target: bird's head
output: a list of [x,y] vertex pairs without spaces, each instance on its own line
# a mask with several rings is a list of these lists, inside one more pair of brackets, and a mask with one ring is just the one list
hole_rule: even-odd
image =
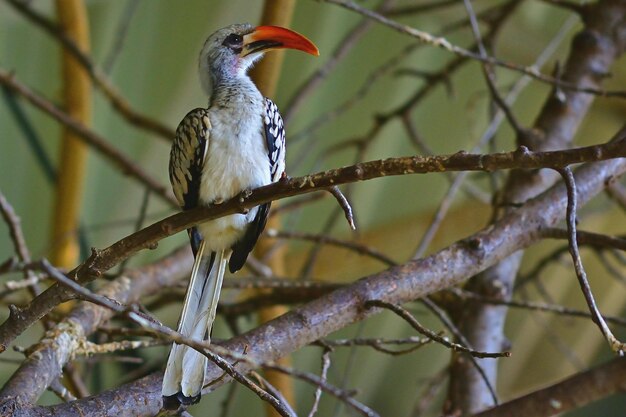
[[225,28],[218,30],[208,37],[201,51],[199,59],[199,70],[201,82],[204,90],[209,94],[216,79],[224,77],[228,79],[244,75],[253,63],[270,50],[289,48],[300,50],[313,55],[319,55],[317,47],[304,36],[285,28],[274,26],[262,26],[254,27],[249,24],[234,24]]

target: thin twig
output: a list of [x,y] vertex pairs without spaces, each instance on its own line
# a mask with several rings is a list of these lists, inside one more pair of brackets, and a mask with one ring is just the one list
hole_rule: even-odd
[[[420,300],[450,331],[460,343],[460,345],[472,350],[471,344],[454,323],[448,316],[444,310],[442,309],[428,297],[425,297]],[[499,404],[497,393],[495,388],[489,379],[484,369],[480,365],[474,356],[470,354],[469,359],[481,377],[491,396],[494,404]]]
[[250,374],[258,381],[259,385],[271,395],[272,395],[282,404],[291,417],[297,417],[297,415],[281,391],[271,384],[267,378],[265,378],[257,372],[251,370]]
[[[615,237],[602,234],[577,230],[576,235],[578,245],[586,245],[600,248],[617,249],[622,251],[626,251],[626,239],[621,237]],[[542,237],[556,239],[569,239],[571,231],[558,228],[547,228],[542,231]]]
[[383,12],[384,16],[403,17],[405,16],[419,14],[431,11],[458,5],[458,0],[436,0],[429,3],[426,3],[414,5],[404,5],[391,8]]
[[137,7],[139,4],[139,0],[128,0],[126,4],[116,28],[115,32],[115,36],[107,54],[103,62],[103,72],[106,74],[110,74],[116,61],[120,55],[130,27],[130,23],[135,14]]
[[[331,350],[325,347],[322,357],[322,369],[320,377],[322,381],[326,382],[327,378],[327,373],[331,363],[330,356]],[[322,393],[322,389],[321,386],[318,386],[315,391],[314,398],[314,402],[308,415],[308,417],[314,417],[317,412]]]
[[626,91],[620,90],[615,90],[611,91],[588,87],[582,87],[542,73],[535,67],[527,67],[517,64],[500,60],[490,56],[484,57],[480,54],[453,44],[445,38],[434,36],[429,33],[414,28],[389,19],[382,15],[359,5],[349,0],[322,0],[328,3],[332,3],[365,16],[393,29],[399,32],[410,36],[417,39],[421,42],[446,50],[460,57],[469,58],[481,62],[519,72],[529,76],[541,82],[569,90],[581,93],[591,94],[604,97],[613,97],[626,98]]
[[[519,124],[511,109],[505,101],[497,89],[493,66],[483,61],[482,66],[483,74],[488,88],[493,100],[506,117],[509,123],[518,136],[522,134],[523,130]],[[478,21],[472,5],[471,0],[464,0],[464,4],[468,14],[472,32],[477,44],[480,55],[486,60],[492,58],[488,53],[483,41],[478,24]]]
[[[421,338],[418,336],[411,336],[406,338],[394,339],[372,338],[362,338],[338,339],[325,339],[320,342],[316,342],[313,344],[318,344],[323,347],[328,346],[333,348],[338,347],[368,346],[377,350],[384,345],[399,345],[410,344],[422,346],[431,342],[431,340],[427,338]],[[382,352],[388,353],[385,348]]]
[[[141,230],[145,225],[150,199],[151,190],[148,187],[144,190],[142,202],[139,209],[139,213],[134,223],[134,232]],[[118,270],[118,274],[123,273],[128,263],[129,258],[121,263]]]
[[392,266],[398,264],[396,262],[384,254],[373,248],[354,242],[332,237],[332,236],[307,233],[290,231],[280,231],[273,229],[269,229],[265,232],[268,237],[279,239],[291,239],[311,241],[341,247],[355,252],[361,255],[367,256],[377,260],[389,266]]
[[[9,232],[14,249],[20,262],[26,264],[31,262],[31,257],[23,233],[21,226],[21,220],[16,214],[13,208],[0,191],[0,214],[9,228]],[[38,283],[40,279],[32,270],[24,269],[24,275],[23,286],[27,286],[32,296],[35,297],[41,293]],[[5,285],[8,291],[14,291],[17,285],[11,287],[11,283],[8,281]]]
[[353,393],[343,390],[332,385],[316,375],[295,369],[275,364],[263,364],[264,367],[273,370],[290,375],[319,387],[325,392],[337,398],[360,414],[366,417],[380,417],[380,415],[370,408],[363,404],[357,401],[353,397]]
[[365,307],[369,308],[374,307],[378,307],[390,310],[405,320],[417,331],[427,337],[445,346],[454,351],[458,351],[468,353],[473,356],[479,358],[489,358],[510,357],[511,353],[506,351],[502,352],[484,352],[476,351],[464,346],[451,342],[446,338],[422,326],[415,318],[412,314],[403,308],[395,304],[386,302],[381,300],[369,300],[365,302]]
[[[612,277],[618,280],[622,285],[626,284],[626,276],[617,268],[612,265],[607,256],[606,251],[597,250],[593,251],[597,254],[599,260],[604,267],[610,275]],[[607,251],[610,253],[614,253],[614,251]]]
[[167,140],[172,140],[175,135],[174,131],[163,125],[157,120],[142,114],[133,109],[126,99],[122,97],[104,73],[96,66],[88,55],[84,54],[72,39],[68,38],[60,28],[53,22],[36,12],[25,2],[18,0],[5,0],[12,6],[37,26],[41,28],[61,43],[62,46],[76,59],[78,63],[84,67],[94,83],[105,95],[111,103],[114,109],[118,111],[128,122],[140,128],[150,131]]
[[580,255],[577,240],[576,223],[577,201],[577,192],[575,180],[572,171],[568,166],[557,170],[564,180],[567,190],[567,208],[566,221],[569,233],[568,239],[569,245],[569,250],[573,260],[576,273],[580,286],[592,316],[592,320],[600,329],[612,350],[620,356],[624,355],[626,349],[626,345],[615,337],[606,323],[599,310],[596,303],[588,281]]
[[[487,297],[476,293],[458,288],[453,288],[445,291],[453,294],[461,299],[469,299],[485,303],[496,305],[502,305],[513,308],[518,308],[550,313],[572,317],[578,317],[587,319],[591,318],[590,312],[571,308],[555,304],[520,300],[511,300],[507,301],[491,297]],[[606,321],[621,326],[626,326],[626,319],[614,316],[603,316]]]
[[308,77],[296,90],[286,107],[287,111],[284,117],[286,124],[290,121],[311,94],[316,91],[320,84],[347,55],[354,47],[360,38],[362,38],[372,26],[371,20],[367,19],[363,19],[337,43],[337,46],[323,65]]
[[10,73],[0,68],[0,84],[4,85],[12,91],[21,95],[36,107],[49,115],[63,125],[66,126],[80,138],[86,142],[100,153],[109,161],[119,168],[122,173],[136,179],[154,192],[174,207],[178,207],[177,203],[160,181],[154,178],[117,149],[112,146],[102,137],[63,111],[48,100],[37,94],[25,85],[21,83]]
[[[436,210],[435,214],[426,231],[423,235],[419,243],[413,258],[418,259],[424,255],[449,209],[457,192],[469,175],[469,172],[461,172],[454,176],[451,184]],[[534,63],[535,67],[542,67],[549,58],[555,53],[557,45],[561,43],[567,34],[575,24],[576,19],[569,19],[563,25],[557,34],[544,49]],[[505,117],[503,109],[498,109],[498,111],[494,114],[490,123],[479,140],[472,150],[477,152],[487,144],[491,142]],[[504,100],[504,105],[509,106],[514,103],[519,95],[530,82],[531,78],[527,76],[522,76],[514,85],[509,92]],[[410,118],[405,116],[403,119],[409,136],[414,136],[414,128]]]
[[0,213],[2,216],[9,229],[9,233],[16,253],[20,261],[24,263],[29,263],[31,260],[30,253],[26,244],[21,227],[21,220],[16,214],[13,208],[6,199],[4,195],[0,192]]
[[[349,384],[350,377],[356,363],[357,354],[357,345],[352,345],[349,350],[347,357],[345,361],[345,365],[339,383],[339,388],[342,390],[346,390]],[[360,322],[354,330],[354,339],[360,339],[363,332],[365,328],[365,322]],[[340,416],[344,403],[340,400],[336,401],[332,417],[336,417]]]
[[261,388],[247,377],[239,372],[230,364],[218,355],[206,349],[206,343],[198,342],[192,339],[184,337],[178,333],[167,328],[131,308],[122,305],[113,300],[94,293],[83,287],[60,272],[53,267],[44,259],[40,264],[42,269],[61,284],[69,288],[74,292],[82,299],[125,315],[134,322],[138,324],[153,330],[164,336],[168,337],[170,341],[187,344],[206,356],[230,376],[237,381],[248,388],[260,398],[272,405],[279,414],[284,417],[294,417],[280,400]]

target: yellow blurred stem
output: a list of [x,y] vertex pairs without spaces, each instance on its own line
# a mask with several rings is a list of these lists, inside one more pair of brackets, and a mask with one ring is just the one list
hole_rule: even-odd
[[[62,133],[54,209],[53,213],[52,250],[50,257],[55,266],[71,268],[77,263],[79,255],[79,247],[77,235],[78,221],[81,204],[87,154],[87,147],[69,129],[64,128]],[[63,102],[66,112],[86,125],[90,125],[91,113],[91,84],[88,74],[72,56],[63,49],[62,54],[63,89]],[[60,27],[68,37],[72,39],[83,52],[88,53],[90,40],[86,8],[82,0],[56,0],[57,15]],[[62,313],[67,313],[70,307],[67,303],[59,307]]]
[[[275,93],[284,57],[284,51],[274,51],[266,56],[253,70],[251,75],[261,92],[266,96],[272,97]],[[291,22],[295,5],[295,0],[266,0],[261,21],[261,25],[274,25],[288,27]],[[266,371],[265,375],[269,383],[281,392],[285,399],[290,404],[295,407],[295,398],[293,382],[288,376],[274,371]],[[273,253],[268,265],[277,276],[285,276],[285,251],[281,248]],[[287,309],[284,305],[261,309],[258,316],[260,324],[286,313]],[[255,256],[260,259],[272,248],[273,242],[269,239],[263,238],[258,243],[255,249]],[[269,219],[267,228],[278,228],[281,220],[275,216]],[[266,416],[271,417],[279,417],[278,412],[270,405],[266,403]],[[279,360],[280,365],[291,366],[291,357],[286,357]]]

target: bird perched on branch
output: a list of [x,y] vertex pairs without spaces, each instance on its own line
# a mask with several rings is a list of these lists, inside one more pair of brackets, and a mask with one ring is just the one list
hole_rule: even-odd
[[[200,53],[199,70],[202,87],[210,97],[208,108],[197,108],[187,114],[177,128],[170,155],[169,174],[175,196],[184,211],[202,205],[217,204],[230,199],[243,191],[276,182],[283,175],[285,166],[285,134],[282,119],[275,104],[269,99],[263,97],[246,72],[266,51],[284,48],[296,49],[315,55],[319,54],[314,44],[300,34],[284,28],[272,26],[254,27],[248,24],[235,24],[217,31],[208,37]],[[226,265],[232,273],[238,271],[244,264],[265,226],[271,204],[267,203],[250,209],[246,214],[234,214],[200,224],[188,230],[189,238],[195,259],[178,327],[179,333],[191,338],[209,340]],[[164,376],[162,391],[164,407],[169,409],[194,403],[200,399],[208,359],[191,347],[174,343],[171,349]]]

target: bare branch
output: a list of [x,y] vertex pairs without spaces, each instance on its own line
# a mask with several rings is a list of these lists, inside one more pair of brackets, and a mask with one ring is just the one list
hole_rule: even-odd
[[[269,363],[347,325],[368,317],[374,312],[364,308],[363,303],[367,300],[377,299],[397,304],[417,299],[440,290],[457,284],[515,252],[532,244],[540,238],[540,230],[553,225],[562,219],[567,203],[567,197],[563,186],[556,186],[528,204],[506,215],[495,224],[466,239],[423,259],[417,260],[362,279],[286,314],[245,334],[236,337],[219,347],[220,354],[244,351],[245,346],[249,349],[242,361],[236,367],[239,372],[245,372],[254,364]],[[103,400],[109,408],[130,402],[135,409],[154,410],[161,406],[161,374],[149,376],[134,383],[73,403],[85,410],[99,410]],[[579,203],[584,204],[605,187],[607,178],[619,176],[626,171],[626,161],[620,159],[591,165],[579,169],[576,174],[577,182],[587,185],[579,190]],[[211,366],[207,371],[207,382],[222,378],[222,369]],[[27,416],[46,415],[46,408],[31,408]],[[49,409],[61,413],[65,404]],[[223,378],[220,383],[211,386],[210,391],[227,381]],[[170,332],[167,337],[173,337],[176,332]],[[395,283],[391,288],[389,282]]]
[[577,374],[555,384],[533,392],[514,400],[510,401],[499,406],[474,415],[473,417],[523,417],[527,416],[540,417],[546,417],[567,412],[613,394],[626,390],[626,384],[623,377],[626,372],[626,358],[616,358],[602,365]]
[[318,387],[325,392],[336,397],[349,406],[354,410],[365,417],[380,417],[380,415],[373,410],[357,401],[353,398],[353,394],[340,389],[330,384],[324,379],[310,373],[287,367],[274,364],[264,364],[265,367],[292,376],[310,383]]
[[[0,213],[8,226],[10,235],[14,248],[19,260],[23,263],[28,263],[32,260],[22,231],[20,218],[16,214],[13,208],[0,191]],[[19,284],[12,285],[8,281],[5,285],[8,290],[11,291],[21,286],[29,286],[32,296],[37,296],[41,291],[38,285],[40,278],[29,270],[24,271],[24,280]]]
[[[619,237],[614,237],[596,233],[577,230],[576,235],[578,245],[586,245],[601,248],[614,248],[622,251],[626,251],[626,239]],[[549,228],[542,232],[545,238],[562,239],[570,239],[570,231],[558,228]]]
[[479,358],[487,358],[510,357],[512,353],[508,352],[482,352],[473,350],[465,346],[451,342],[446,338],[424,327],[406,310],[398,305],[380,300],[369,300],[365,302],[365,308],[378,307],[388,309],[395,313],[409,323],[416,331],[433,340],[454,351],[464,352]]
[[571,169],[567,168],[557,170],[563,178],[567,188],[567,193],[568,199],[566,221],[569,234],[568,233],[569,250],[573,260],[576,273],[582,291],[592,316],[592,320],[600,329],[607,341],[611,349],[622,357],[626,349],[626,345],[615,337],[606,323],[599,310],[596,303],[588,281],[586,273],[581,259],[578,247],[576,228],[577,194],[576,183]]
[[[626,91],[621,90],[615,91],[611,91],[603,90],[591,87],[584,87],[543,74],[537,68],[531,67],[526,67],[516,64],[499,60],[493,57],[488,56],[484,57],[479,54],[450,43],[447,39],[431,35],[431,34],[397,22],[348,0],[322,0],[328,3],[332,3],[363,15],[397,31],[417,39],[422,42],[448,51],[460,57],[469,58],[488,64],[501,67],[522,73],[542,82],[575,92],[589,94],[606,97],[615,97],[626,98]],[[621,7],[620,3],[616,2],[615,7]]]
[[[488,297],[465,290],[454,288],[445,291],[450,292],[461,299],[470,299],[485,303],[497,305],[503,305],[514,308],[519,308],[552,313],[560,315],[590,319],[591,315],[589,312],[577,309],[569,308],[564,306],[539,302],[510,300],[506,301],[491,297]],[[613,316],[603,316],[606,321],[621,326],[626,326],[626,319]]]
[[354,242],[335,238],[331,236],[297,232],[281,231],[270,229],[265,232],[270,237],[280,239],[292,239],[312,241],[344,248],[355,252],[359,254],[373,258],[389,266],[392,266],[398,264],[396,262],[384,254],[373,248]]
[[[579,89],[564,88],[562,83],[554,83],[554,90],[545,103],[531,129],[516,137],[519,144],[528,146],[534,150],[561,149],[571,147],[576,132],[595,98],[589,90],[600,90],[605,79],[615,61],[624,50],[623,22],[626,11],[623,2],[602,1],[587,8],[587,14],[584,19],[585,27],[573,38],[569,56],[562,72],[556,76]],[[505,341],[504,326],[506,319],[506,308],[502,306],[491,306],[472,303],[466,303],[455,307],[461,329],[473,345],[484,350],[499,349]],[[474,413],[491,406],[490,396],[480,377],[467,364],[455,362],[452,367],[447,412]],[[532,173],[512,170],[499,193],[497,203],[510,210],[540,194],[558,179],[551,171],[539,170]],[[467,289],[507,301],[511,298],[523,253],[520,251],[505,259],[499,264],[485,271],[468,283]],[[495,385],[497,378],[497,363],[489,361],[484,368]],[[508,210],[498,210],[497,216]]]
[[102,91],[112,104],[113,108],[119,112],[129,123],[152,132],[167,140],[172,140],[175,135],[174,131],[163,125],[158,121],[140,113],[132,108],[130,104],[119,93],[107,77],[93,62],[89,56],[83,53],[73,40],[65,35],[55,23],[42,16],[33,10],[27,3],[17,0],[5,0],[12,6],[37,26],[41,28],[49,34],[61,44],[85,69],[96,86]]
[[[390,158],[383,160],[367,162],[292,179],[286,179],[239,195],[223,204],[197,208],[173,215],[132,234],[103,250],[95,250],[86,261],[68,275],[77,277],[80,282],[92,280],[119,263],[143,249],[156,247],[160,240],[202,222],[230,214],[245,212],[250,208],[269,201],[325,189],[332,186],[386,176],[453,170],[478,170],[489,171],[497,169],[555,167],[586,161],[597,161],[626,156],[626,142],[618,134],[617,139],[605,144],[569,150],[546,152],[532,152],[523,147],[512,153],[480,154],[459,153],[448,156]],[[0,351],[26,328],[49,312],[55,306],[72,298],[70,294],[64,287],[52,286],[30,303],[27,309],[13,309],[12,314],[0,327]]]
[[0,68],[0,84],[4,85],[14,92],[21,95],[37,108],[48,114],[60,123],[68,128],[80,138],[95,149],[123,173],[139,181],[174,207],[179,207],[173,196],[171,196],[164,185],[147,173],[125,155],[113,147],[102,137],[60,109],[52,103],[34,92],[26,86],[15,79],[14,75]]
[[[331,363],[330,357],[331,349],[325,349],[322,355],[322,366],[321,377],[320,375],[322,381],[326,381],[327,377],[327,373]],[[308,417],[314,417],[318,410],[319,402],[321,398],[322,390],[322,386],[317,386],[314,396],[314,402],[308,415]]]
[[[83,338],[93,332],[102,324],[111,318],[114,312],[90,303],[79,303],[70,315],[49,332],[5,385],[0,392],[0,398],[13,398],[23,402],[35,402],[45,389],[57,378],[62,375],[62,370]],[[140,295],[149,295],[180,280],[191,269],[191,258],[189,249],[185,247],[172,253],[156,263],[128,271],[122,276],[104,286],[99,293],[109,300],[114,300],[122,304],[129,304],[137,300]]]

